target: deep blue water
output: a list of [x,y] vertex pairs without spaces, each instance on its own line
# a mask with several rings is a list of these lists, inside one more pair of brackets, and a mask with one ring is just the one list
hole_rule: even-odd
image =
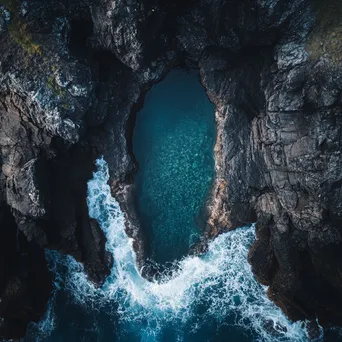
[[187,72],[176,68],[170,72],[164,80],[153,87],[146,96],[143,108],[137,115],[133,138],[133,151],[139,166],[138,171],[133,178],[136,186],[136,204],[138,215],[142,230],[147,241],[147,251],[150,258],[159,263],[164,263],[179,259],[187,254],[191,245],[197,241],[205,222],[205,206],[211,187],[214,175],[214,163],[213,150],[216,137],[216,130],[214,116],[214,106],[209,101],[204,89],[201,85],[198,72]]
[[[88,185],[88,204],[90,216],[97,219],[107,238],[106,249],[114,255],[114,264],[110,275],[102,288],[98,289],[88,282],[81,266],[73,258],[47,251],[48,264],[56,276],[54,296],[50,301],[47,313],[39,324],[32,324],[24,341],[65,342],[111,342],[115,341],[130,342],[204,342],[211,341],[250,342],[254,341],[277,342],[308,342],[304,322],[292,323],[284,315],[266,296],[266,288],[257,283],[247,261],[248,250],[255,237],[255,226],[245,227],[221,235],[209,244],[208,252],[201,256],[187,256],[176,262],[174,273],[161,276],[159,281],[150,282],[141,277],[131,239],[125,234],[125,218],[116,201],[111,197],[107,164],[102,158],[97,163],[97,171]],[[157,150],[158,162],[140,160],[141,167],[135,181],[142,182],[139,186],[151,196],[158,195],[162,205],[155,210],[165,218],[166,227],[157,220],[150,233],[151,243],[158,240],[168,254],[167,259],[184,254],[191,243],[191,234],[199,234],[200,228],[197,218],[201,216],[201,199],[205,201],[212,179],[212,152],[206,145],[213,145],[212,128],[202,126],[192,120],[197,115],[203,115],[203,120],[212,126],[212,109],[206,98],[201,101],[198,96],[206,97],[195,75],[174,71],[165,80],[174,93],[181,89],[179,96],[184,98],[192,115],[183,122],[176,119],[177,115],[169,119],[170,124],[164,127],[166,118],[158,120],[161,129],[165,129],[171,136],[168,141],[168,153],[163,154],[161,145]],[[160,116],[167,110],[172,114],[179,104],[172,103],[163,109],[155,104],[153,98],[145,100],[147,108],[157,108]],[[146,170],[155,178],[154,184],[162,189],[145,188]],[[146,117],[150,113],[140,112],[137,120],[145,120],[141,123],[137,122],[137,127],[151,123]],[[149,133],[141,145],[146,152],[149,148]],[[190,147],[184,146],[183,134],[188,134],[191,141]],[[164,261],[161,255],[162,249],[152,249],[155,257]],[[183,175],[195,188],[193,193],[184,182]],[[157,86],[152,91],[159,101],[162,95],[157,91],[161,87]],[[161,134],[152,133],[155,128],[145,127],[146,131],[158,138]],[[165,178],[174,185],[171,190],[164,187]],[[192,154],[202,143],[203,151],[198,151],[198,159]],[[159,178],[156,165],[162,168],[163,177]],[[183,211],[183,205],[190,205],[190,214]],[[192,101],[187,102],[187,92],[191,94]],[[183,203],[178,192],[186,195]],[[333,336],[329,341],[338,341],[339,337]],[[194,102],[201,103],[195,111]],[[182,150],[185,154],[184,159],[179,154]],[[165,174],[165,168],[170,170],[171,174]],[[198,170],[202,164],[206,171]],[[198,177],[204,184],[197,184]],[[172,247],[178,250],[173,255]],[[173,176],[179,181],[173,183]],[[171,168],[174,161],[176,170]],[[171,139],[174,131],[176,139]],[[188,159],[194,157],[191,164]],[[177,149],[177,142],[182,142]],[[152,197],[149,202],[155,203]],[[180,125],[180,134],[177,129]]]
[[241,228],[221,235],[209,244],[208,251],[202,256],[188,256],[180,261],[174,274],[162,277],[160,282],[150,282],[141,277],[132,246],[132,240],[125,234],[125,218],[117,203],[111,196],[108,180],[108,170],[104,160],[97,160],[98,170],[88,185],[88,204],[90,216],[97,219],[107,238],[106,249],[114,255],[114,264],[110,275],[102,288],[98,289],[88,282],[83,271],[83,267],[70,257],[62,256],[55,252],[47,252],[50,267],[57,276],[55,280],[55,295],[51,300],[47,314],[38,325],[31,326],[25,342],[38,341],[54,342],[93,341],[103,342],[114,341],[133,342],[137,341],[152,342],[156,341],[167,342],[200,342],[215,341],[250,342],[254,341],[277,342],[308,342],[303,322],[291,323],[284,315],[266,296],[266,289],[256,282],[247,261],[248,250],[255,237],[255,226]]

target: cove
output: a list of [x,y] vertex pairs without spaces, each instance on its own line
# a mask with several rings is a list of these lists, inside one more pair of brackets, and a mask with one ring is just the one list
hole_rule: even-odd
[[138,170],[134,176],[135,189],[135,204],[142,231],[146,242],[147,257],[160,264],[164,264],[183,257],[189,252],[189,248],[197,241],[205,224],[206,218],[205,208],[214,176],[214,159],[213,152],[216,134],[214,115],[214,106],[210,102],[200,82],[199,73],[194,71],[189,72],[179,69],[175,69],[170,71],[166,78],[155,86],[147,93],[143,107],[137,114],[133,137],[133,152],[138,164]]
[[[131,239],[126,233],[126,219],[117,201],[110,194],[108,166],[103,159],[99,159],[93,179],[89,181],[87,202],[90,217],[97,220],[107,239],[106,248],[113,256],[113,268],[103,287],[99,288],[87,280],[83,266],[69,256],[62,255],[54,251],[46,251],[49,267],[55,275],[53,295],[50,301],[46,315],[39,323],[31,325],[24,342],[64,342],[89,341],[106,342],[110,341],[127,342],[228,342],[309,342],[304,322],[291,323],[277,306],[267,298],[266,289],[256,281],[247,260],[248,251],[255,237],[255,225],[246,227],[222,234],[208,244],[208,249],[204,254],[188,256],[182,259],[177,270],[163,274],[160,280],[149,281],[141,276]],[[339,340],[327,338],[326,342]]]

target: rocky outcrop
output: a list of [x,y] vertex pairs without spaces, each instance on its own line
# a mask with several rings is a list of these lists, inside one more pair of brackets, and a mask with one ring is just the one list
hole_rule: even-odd
[[[87,181],[91,178],[95,159],[103,155],[110,166],[112,190],[117,193],[121,190],[134,166],[129,139],[131,128],[131,113],[137,108],[143,94],[154,82],[158,81],[175,62],[175,53],[170,49],[163,48],[150,60],[143,54],[142,43],[137,40],[143,38],[148,27],[138,17],[146,12],[146,20],[151,17],[157,18],[150,5],[142,6],[139,13],[134,13],[138,2],[118,3],[114,11],[113,2],[83,1],[39,1],[30,3],[18,0],[2,0],[0,4],[0,42],[3,52],[0,58],[0,166],[0,210],[6,210],[12,219],[11,224],[4,231],[4,241],[10,241],[10,236],[18,236],[30,247],[27,251],[9,243],[1,256],[1,265],[6,265],[13,258],[21,259],[28,252],[28,258],[38,258],[37,269],[32,265],[27,270],[27,276],[16,278],[16,286],[12,285],[11,274],[5,266],[1,268],[0,302],[4,303],[0,309],[0,337],[6,338],[23,336],[28,322],[39,320],[44,311],[51,288],[51,278],[47,271],[43,248],[54,249],[73,256],[84,264],[90,280],[98,285],[102,284],[111,267],[112,258],[105,250],[105,238],[97,223],[89,218],[86,201]],[[35,282],[39,283],[39,274],[35,273],[39,268],[41,273],[41,288],[31,292],[27,290],[27,284],[35,276]],[[25,306],[34,294],[42,293],[38,301],[34,301],[27,311],[21,309],[21,305]],[[106,30],[107,21],[112,25],[110,32],[117,31],[111,39]],[[20,267],[13,265],[13,273]],[[135,235],[136,231],[132,229],[130,234]],[[112,6],[113,14],[108,12]]]
[[[68,35],[70,31],[66,17],[60,18],[61,4],[53,2],[31,3],[6,0],[0,8],[1,22],[0,42],[2,49],[0,65],[0,126],[0,182],[1,242],[5,246],[1,248],[0,337],[23,337],[29,321],[38,321],[43,313],[51,291],[51,276],[47,268],[43,248],[53,248],[72,255],[84,263],[89,272],[89,278],[100,284],[108,273],[110,260],[104,253],[104,237],[99,227],[89,220],[86,203],[86,181],[91,177],[93,165],[89,147],[83,148],[80,139],[86,127],[86,113],[96,103],[94,84],[91,73],[91,68],[70,55]],[[45,22],[38,22],[43,17]]]
[[[257,239],[250,252],[250,261],[258,280],[269,287],[269,296],[293,319],[314,318],[318,316],[321,322],[339,323],[340,318],[339,269],[335,261],[339,259],[339,229],[338,198],[334,195],[340,176],[339,120],[341,116],[338,99],[326,106],[321,96],[313,97],[309,95],[318,84],[322,87],[334,84],[334,88],[329,94],[340,94],[341,89],[338,84],[339,72],[327,61],[314,62],[309,60],[301,44],[287,43],[266,53],[263,66],[255,61],[249,62],[242,68],[228,70],[225,77],[230,79],[231,96],[227,90],[222,91],[227,97],[218,109],[217,117],[221,123],[218,160],[224,159],[219,168],[220,177],[228,185],[224,188],[225,194],[214,197],[216,201],[221,200],[221,207],[225,213],[226,222],[213,221],[211,231],[215,235],[220,225],[225,229],[232,229],[257,217]],[[237,92],[250,94],[239,106]],[[284,63],[283,50],[292,57]],[[338,79],[332,83],[323,81],[333,77]],[[251,62],[253,71],[249,71]]]
[[[264,283],[270,285],[269,295],[291,318],[318,317],[322,323],[340,324],[341,320],[340,306],[341,302],[339,261],[342,255],[339,251],[341,219],[339,191],[341,178],[340,137],[341,106],[339,98],[341,93],[341,66],[328,59],[310,60],[303,47],[291,42],[277,48],[275,52],[275,61],[270,74],[264,76],[266,107],[265,113],[253,120],[251,138],[253,146],[262,154],[267,171],[266,186],[267,190],[262,191],[256,202],[256,207],[261,224],[258,229],[258,239],[250,254],[250,260],[257,277],[264,278]],[[254,265],[263,263],[270,260],[268,267],[262,270]]]
[[[292,319],[317,318],[324,324],[342,324],[339,307],[342,300],[340,272],[341,246],[341,161],[340,157],[341,97],[341,65],[338,56],[339,42],[335,35],[340,31],[339,20],[326,20],[328,10],[330,19],[341,12],[341,6],[333,0],[326,7],[309,0],[268,0],[194,1],[122,0],[42,1],[0,0],[0,82],[0,252],[0,338],[23,336],[27,323],[40,318],[52,288],[43,250],[47,248],[70,254],[83,263],[91,280],[100,285],[109,271],[111,258],[104,250],[105,239],[97,223],[89,219],[86,202],[86,183],[92,174],[94,159],[103,155],[109,165],[111,188],[120,201],[130,223],[128,231],[136,240],[136,249],[143,251],[131,202],[132,187],[130,176],[135,167],[132,153],[131,136],[136,110],[142,105],[145,92],[174,66],[198,67],[209,97],[216,106],[217,140],[215,148],[217,179],[214,187],[207,238],[212,238],[223,231],[257,220],[257,237],[249,256],[253,271],[260,282],[269,286],[269,295]],[[317,42],[326,32],[332,37],[331,44]]]
[[[206,56],[201,61],[201,69],[204,83],[212,100],[217,104],[218,140],[215,148],[218,179],[214,189],[212,211],[208,236],[214,236],[222,230],[231,229],[252,221],[255,216],[257,223],[257,239],[250,252],[249,258],[253,271],[260,282],[269,286],[268,295],[293,320],[318,318],[323,325],[341,324],[340,262],[342,254],[340,235],[341,220],[340,201],[341,163],[340,121],[341,117],[341,65],[327,51],[318,58],[314,58],[307,43],[312,38],[307,30],[310,26],[310,17],[302,11],[301,30],[298,25],[289,24],[287,34],[273,47],[259,49],[259,53],[231,62],[220,52]],[[292,26],[296,33],[292,34]]]
[[15,219],[8,206],[1,205],[0,214],[0,222],[1,226],[0,235],[0,286],[1,300],[0,304],[1,328],[1,336],[6,337],[19,338],[25,334],[27,323],[34,320],[38,321],[42,313],[45,309],[46,303],[50,295],[51,287],[51,276],[48,271],[43,250],[34,242],[28,242],[24,234],[18,230]]

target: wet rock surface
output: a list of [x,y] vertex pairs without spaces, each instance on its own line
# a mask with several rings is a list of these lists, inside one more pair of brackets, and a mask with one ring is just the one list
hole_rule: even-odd
[[[269,286],[269,297],[293,319],[318,319],[323,325],[342,324],[341,233],[341,114],[342,66],[335,57],[336,43],[331,50],[320,44],[311,44],[317,27],[324,28],[319,22],[324,9],[313,1],[298,0],[238,1],[151,1],[122,0],[40,1],[0,0],[0,166],[0,338],[22,337],[29,321],[38,321],[45,309],[51,288],[51,278],[46,265],[43,248],[52,248],[72,255],[84,264],[91,280],[100,285],[109,272],[111,259],[104,251],[105,238],[97,224],[89,218],[86,202],[86,182],[91,177],[95,158],[103,155],[109,165],[112,187],[129,219],[128,231],[133,237],[142,262],[143,248],[139,242],[138,220],[132,210],[130,176],[135,167],[131,141],[135,111],[142,105],[144,93],[174,66],[198,67],[209,97],[216,106],[217,142],[215,147],[217,179],[214,187],[207,237],[212,238],[222,232],[257,220],[257,237],[249,256],[253,271],[260,282]],[[339,5],[330,0],[332,8]]]

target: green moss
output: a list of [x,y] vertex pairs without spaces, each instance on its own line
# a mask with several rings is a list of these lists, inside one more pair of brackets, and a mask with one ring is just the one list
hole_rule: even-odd
[[31,34],[27,32],[26,24],[25,24],[18,20],[13,20],[10,25],[9,27],[9,31],[11,35],[18,45],[19,45],[29,54],[37,54],[35,53],[41,54],[41,49],[40,45],[35,42],[34,41]]
[[62,106],[62,108],[68,111],[71,109],[71,105],[68,103],[64,103],[60,106]]
[[310,35],[307,45],[307,50],[309,53],[311,58],[315,60],[324,55],[330,58],[334,63],[338,63],[342,61],[342,0],[312,0],[312,4],[316,15],[316,23]]
[[53,92],[54,96],[58,97],[60,96],[64,96],[66,93],[65,89],[63,89],[57,84],[55,80],[54,73],[51,73],[47,78],[47,83],[46,83],[48,88]]
[[47,79],[47,86],[51,89],[53,89],[55,87],[55,83],[53,74],[52,74],[48,76]]
[[8,28],[10,34],[15,42],[19,45],[29,54],[41,54],[41,49],[40,45],[36,43],[33,39],[32,35],[28,32],[26,24],[25,24],[17,13],[18,9],[18,0],[1,0],[1,4],[11,13],[11,20],[10,24]]

